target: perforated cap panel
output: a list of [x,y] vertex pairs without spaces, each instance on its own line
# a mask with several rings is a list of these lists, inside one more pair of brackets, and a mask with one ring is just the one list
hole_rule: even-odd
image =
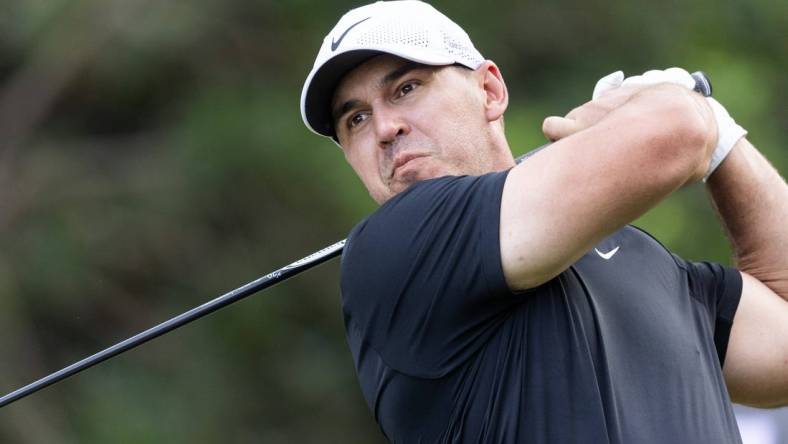
[[373,3],[350,11],[343,16],[324,40],[311,71],[307,78],[302,91],[301,102],[302,118],[309,129],[316,133],[336,139],[331,120],[329,108],[334,89],[343,76],[356,66],[376,54],[387,53],[416,62],[431,65],[446,65],[458,63],[475,70],[484,60],[462,28],[430,5],[417,0],[403,0]]

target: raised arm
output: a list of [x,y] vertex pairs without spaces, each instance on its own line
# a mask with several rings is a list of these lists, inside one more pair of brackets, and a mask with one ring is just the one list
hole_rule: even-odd
[[678,85],[662,84],[643,88],[620,88],[574,110],[564,118],[549,118],[544,122],[545,135],[558,142],[511,170],[503,191],[500,227],[501,256],[505,278],[511,289],[526,289],[540,285],[563,271],[597,243],[645,212],[682,185],[700,179],[708,167],[710,154],[716,142],[716,123],[702,96]]
[[727,385],[733,401],[758,407],[774,407],[788,404],[788,186],[778,173],[750,142],[742,138],[719,168],[709,179],[708,186],[712,200],[732,245],[737,266],[743,273],[743,290],[732,328],[724,370]]

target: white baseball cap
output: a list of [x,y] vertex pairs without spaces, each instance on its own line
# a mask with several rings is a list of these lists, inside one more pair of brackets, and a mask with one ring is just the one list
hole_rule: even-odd
[[380,1],[354,9],[346,13],[324,39],[312,69],[304,84],[301,97],[301,112],[304,123],[313,132],[337,140],[333,125],[330,107],[335,88],[344,75],[367,60],[382,53],[391,54],[411,61],[428,65],[449,65],[457,63],[475,70],[484,60],[463,29],[429,4],[416,0],[395,1]]

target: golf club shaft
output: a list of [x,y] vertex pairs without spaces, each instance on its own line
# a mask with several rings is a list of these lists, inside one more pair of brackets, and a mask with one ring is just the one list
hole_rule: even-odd
[[[76,374],[86,369],[180,327],[259,291],[263,290],[322,263],[342,253],[346,240],[342,240],[329,246],[214,299],[142,332],[81,360],[45,377],[18,389],[0,398],[0,408],[5,406],[44,388]],[[695,90],[706,96],[711,95],[711,83],[705,74],[699,71],[692,74],[696,81]],[[518,163],[549,145],[549,143],[516,158]]]
[[235,302],[261,290],[265,289],[341,254],[346,240],[342,240],[293,263],[246,284],[212,300],[153,327],[90,356],[8,394],[0,398],[0,408],[51,385],[119,354],[129,350]]

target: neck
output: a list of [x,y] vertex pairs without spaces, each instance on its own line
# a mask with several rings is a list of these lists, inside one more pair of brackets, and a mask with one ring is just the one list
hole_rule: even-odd
[[492,171],[501,171],[513,167],[516,163],[503,130],[502,125],[500,127],[493,129],[490,135],[490,144],[493,155],[491,165],[490,164]]

